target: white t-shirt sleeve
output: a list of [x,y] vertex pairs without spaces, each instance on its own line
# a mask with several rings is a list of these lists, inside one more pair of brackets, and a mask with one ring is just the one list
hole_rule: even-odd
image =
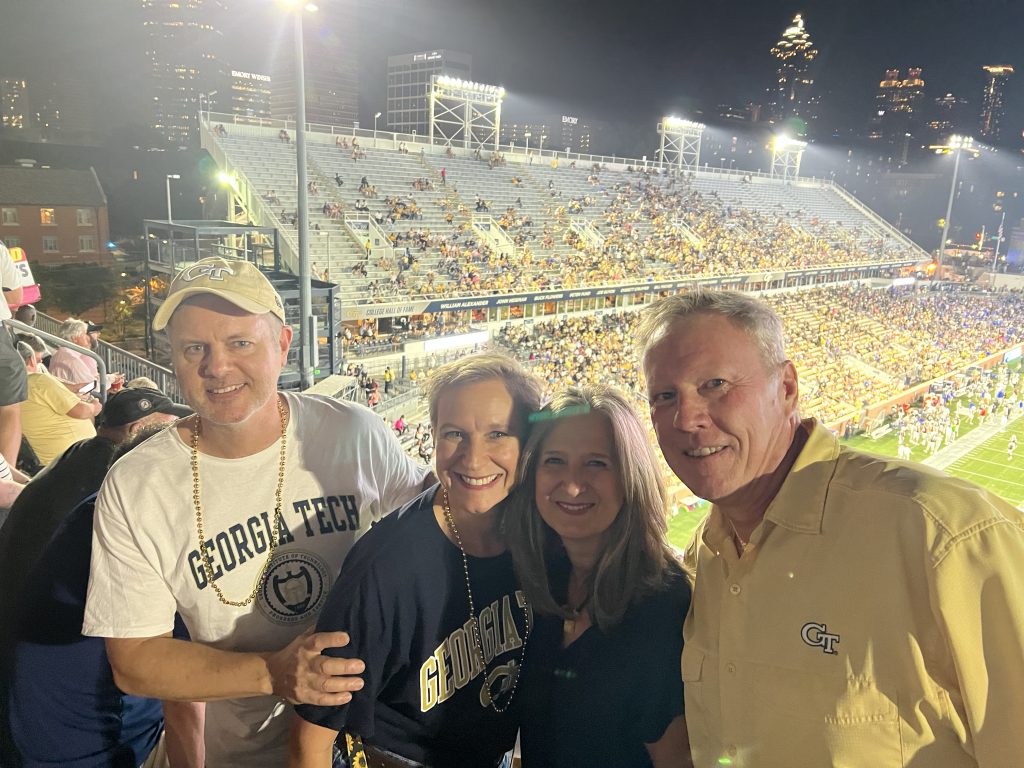
[[397,436],[377,415],[368,409],[363,409],[366,415],[365,419],[373,457],[372,466],[368,468],[372,475],[380,501],[380,507],[384,515],[403,506],[421,492],[424,479],[430,470],[415,460],[403,449]]
[[116,474],[112,473],[105,481],[97,498],[95,511],[90,575],[82,633],[88,636],[127,638],[157,637],[172,630],[177,602],[152,558],[155,554],[152,549],[147,553],[146,542],[138,539],[134,533],[125,499],[118,486]]
[[0,288],[6,289],[10,290],[21,286],[22,282],[21,276],[17,269],[9,252],[4,244],[0,241]]

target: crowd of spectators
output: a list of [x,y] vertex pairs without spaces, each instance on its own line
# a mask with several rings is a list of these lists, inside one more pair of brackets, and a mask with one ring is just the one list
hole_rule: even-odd
[[[917,383],[941,377],[1014,344],[1024,341],[1024,299],[1021,295],[913,289],[827,288],[777,295],[768,298],[785,323],[789,352],[801,376],[801,410],[828,423],[860,412],[866,405],[887,402]],[[630,341],[636,313],[556,320],[503,329],[497,339],[530,362],[552,391],[568,385],[611,380],[630,391],[640,392],[639,374]]]
[[[517,206],[508,206],[495,220],[513,241],[517,253],[491,259],[485,249],[466,242],[465,231],[469,226],[467,206],[450,197],[439,202],[451,231],[432,233],[430,248],[461,251],[455,258],[474,267],[451,275],[450,261],[439,267],[441,276],[413,274],[411,278],[374,291],[371,298],[380,302],[396,295],[430,298],[500,292],[505,290],[532,291],[661,279],[666,275],[715,276],[866,263],[914,258],[908,249],[894,249],[880,240],[866,241],[859,230],[823,221],[798,210],[767,214],[724,203],[716,194],[696,191],[686,177],[658,176],[641,172],[606,183],[596,171],[587,178],[590,191],[565,198],[552,180],[548,184],[544,220],[536,227],[533,216]],[[599,232],[599,243],[583,238],[571,223],[582,214]],[[479,193],[471,207],[477,212],[491,212],[490,203]],[[382,215],[382,224],[395,223],[394,210]],[[522,176],[512,176],[511,185],[523,185]]]

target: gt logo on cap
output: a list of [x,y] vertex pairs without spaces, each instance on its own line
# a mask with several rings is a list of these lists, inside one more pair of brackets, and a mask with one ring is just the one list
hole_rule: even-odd
[[220,266],[196,264],[184,271],[181,275],[181,279],[185,282],[190,282],[206,276],[209,280],[224,280],[224,272],[233,276],[236,273],[228,266]]

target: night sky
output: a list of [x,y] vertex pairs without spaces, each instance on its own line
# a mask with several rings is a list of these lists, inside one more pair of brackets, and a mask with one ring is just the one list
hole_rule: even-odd
[[[650,124],[665,113],[691,114],[702,108],[712,115],[717,104],[761,101],[774,72],[769,50],[796,12],[801,12],[820,54],[815,76],[823,96],[823,125],[862,130],[871,113],[874,91],[886,68],[923,67],[928,98],[951,91],[970,100],[972,113],[979,108],[983,63],[1007,63],[1020,67],[1008,91],[1009,126],[1017,136],[1024,125],[1024,63],[1020,53],[1024,36],[1024,3],[1007,0],[864,0],[842,3],[831,0],[740,0],[697,3],[683,0],[320,0],[320,5],[341,1],[351,8],[345,13],[359,29],[364,119],[384,106],[385,56],[433,47],[448,47],[473,54],[475,80],[502,84],[510,91],[506,111],[528,106],[552,112],[577,112],[590,118]],[[7,4],[0,27],[0,76],[98,76],[89,94],[116,115],[117,106],[138,82],[130,41],[139,28],[136,0],[34,0]],[[233,0],[224,24],[228,63],[235,68],[263,68],[281,19],[272,0]]]

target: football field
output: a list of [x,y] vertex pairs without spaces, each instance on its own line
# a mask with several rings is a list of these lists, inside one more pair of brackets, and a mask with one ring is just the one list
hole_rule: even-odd
[[[965,424],[957,441],[930,457],[919,447],[913,448],[912,457],[915,461],[923,461],[952,475],[963,478],[992,491],[1024,511],[1024,417],[1017,417],[1003,430],[995,422],[982,426]],[[689,542],[696,527],[709,511],[709,504],[691,510],[682,507],[669,521],[669,541],[677,548],[684,549]],[[897,444],[896,435],[890,434],[876,441],[862,435],[843,443],[857,449],[876,454],[895,457]],[[1019,446],[1012,461],[1007,458],[1007,447],[1010,436],[1016,434]]]
[[947,472],[966,479],[991,490],[1019,508],[1024,510],[1024,459],[1018,449],[1012,460],[1008,459],[1007,446],[1011,435],[1016,435],[1018,444],[1024,443],[1024,418],[1019,418],[1010,423],[1005,430],[998,431],[965,456],[957,459],[943,469]]

